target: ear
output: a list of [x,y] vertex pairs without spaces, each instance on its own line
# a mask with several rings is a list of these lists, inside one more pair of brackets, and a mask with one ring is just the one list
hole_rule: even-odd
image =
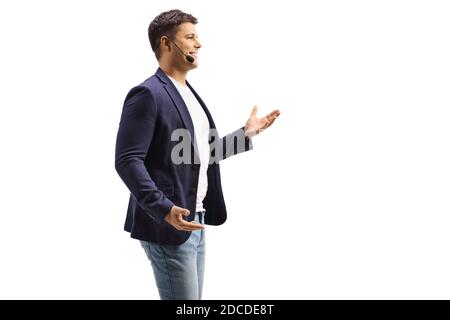
[[160,39],[160,46],[165,47],[167,47],[169,52],[171,51],[170,44],[170,42],[167,36],[162,36]]

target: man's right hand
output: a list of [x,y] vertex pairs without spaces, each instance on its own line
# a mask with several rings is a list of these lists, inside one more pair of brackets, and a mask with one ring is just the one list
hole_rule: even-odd
[[189,222],[183,219],[183,216],[189,216],[190,212],[190,211],[184,208],[180,207],[174,205],[171,209],[169,213],[164,217],[165,221],[172,225],[174,227],[178,230],[183,231],[194,231],[204,229],[204,226],[195,222]]

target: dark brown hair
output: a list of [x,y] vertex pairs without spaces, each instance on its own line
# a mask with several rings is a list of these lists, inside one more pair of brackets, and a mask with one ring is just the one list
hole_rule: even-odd
[[197,25],[197,19],[193,16],[189,14],[185,13],[177,9],[167,11],[160,14],[151,22],[148,28],[148,35],[152,50],[155,54],[157,61],[160,57],[160,40],[163,35],[173,39],[177,30],[178,25],[185,22],[190,22]]

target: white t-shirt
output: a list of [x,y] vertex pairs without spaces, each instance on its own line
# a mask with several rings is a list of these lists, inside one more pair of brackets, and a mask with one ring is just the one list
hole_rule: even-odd
[[175,86],[183,99],[189,111],[193,123],[196,141],[199,153],[200,163],[200,167],[196,203],[196,211],[200,211],[204,210],[203,204],[203,200],[206,195],[208,187],[207,172],[210,154],[209,139],[209,130],[210,128],[208,119],[202,107],[188,86],[183,84],[168,76]]

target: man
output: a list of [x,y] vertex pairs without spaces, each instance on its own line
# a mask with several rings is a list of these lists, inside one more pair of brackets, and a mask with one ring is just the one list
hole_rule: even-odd
[[[115,168],[131,193],[125,225],[125,230],[131,233],[132,238],[139,239],[151,263],[161,299],[201,299],[203,282],[205,251],[205,235],[204,224],[219,225],[225,222],[227,214],[221,187],[219,161],[252,148],[251,138],[270,126],[280,114],[277,109],[263,118],[256,118],[257,107],[255,106],[245,126],[221,139],[217,137],[214,122],[206,106],[193,88],[186,80],[187,73],[198,66],[197,53],[201,47],[195,27],[197,18],[178,10],[160,13],[151,23],[148,30],[151,45],[160,66],[154,75],[130,91],[125,99],[116,142]],[[184,141],[177,141],[177,137]]]

